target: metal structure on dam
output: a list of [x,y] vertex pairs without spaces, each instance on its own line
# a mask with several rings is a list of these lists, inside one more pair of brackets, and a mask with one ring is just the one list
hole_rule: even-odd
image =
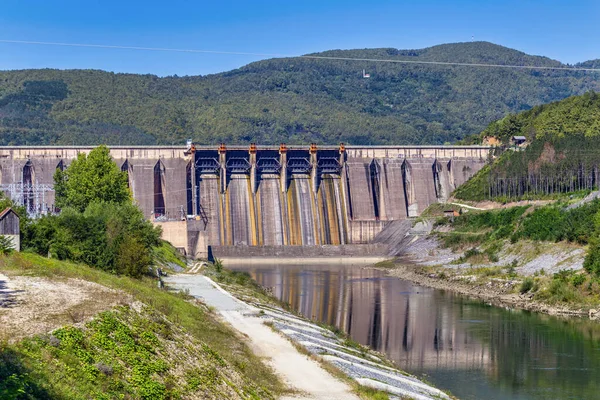
[[[260,246],[264,248],[278,248],[282,246],[307,246],[368,244],[391,221],[417,216],[430,204],[446,200],[452,191],[483,167],[491,148],[484,146],[296,146],[228,147],[222,146],[114,146],[110,148],[111,155],[121,170],[127,172],[133,196],[147,217],[162,226],[165,239],[193,256],[207,256],[208,246],[221,249],[225,246]],[[0,147],[0,188],[9,196],[27,207],[32,214],[54,213],[53,175],[57,168],[65,169],[81,153],[88,153],[93,147],[21,147]]]

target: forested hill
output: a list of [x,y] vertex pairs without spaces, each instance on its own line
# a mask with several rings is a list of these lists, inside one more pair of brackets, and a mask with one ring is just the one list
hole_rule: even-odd
[[[599,73],[545,70],[523,70],[482,67],[470,67],[296,58],[283,58],[256,62],[229,72],[206,76],[160,78],[152,75],[117,74],[94,70],[27,70],[0,72],[0,144],[123,144],[182,143],[189,137],[200,143],[304,143],[399,144],[436,144],[454,141],[480,132],[491,122],[508,114],[591,90],[600,90]],[[358,58],[552,66],[564,66],[557,61],[524,53],[486,42],[471,42],[441,45],[419,50],[377,49],[328,51],[314,55]],[[588,67],[599,65],[596,59],[582,64]],[[363,69],[372,76],[363,79]]]
[[505,151],[490,165],[482,169],[472,178],[454,192],[454,196],[460,199],[477,201],[487,199],[499,200],[532,199],[545,198],[561,193],[568,193],[576,191],[598,189],[600,181],[600,94],[592,91],[580,96],[575,96],[556,102],[539,106],[524,112],[509,115],[498,121],[491,123],[478,137],[479,142],[486,137],[495,137],[508,144],[513,135],[521,135],[527,138],[529,145],[522,151]]
[[575,96],[553,103],[536,106],[530,110],[515,114],[510,114],[500,120],[490,123],[486,129],[481,132],[474,142],[481,142],[487,137],[494,137],[500,140],[505,144],[509,144],[512,136],[525,136],[529,141],[546,137],[560,137],[578,134],[582,134],[589,137],[595,137],[600,136],[600,94],[593,92],[589,92],[581,96]]

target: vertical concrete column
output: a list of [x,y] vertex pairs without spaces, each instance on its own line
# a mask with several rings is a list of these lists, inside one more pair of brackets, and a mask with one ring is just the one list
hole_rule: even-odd
[[223,143],[221,143],[218,150],[219,157],[220,173],[220,192],[225,194],[227,186],[227,174],[226,145]]
[[346,182],[346,157],[345,144],[340,142],[339,150],[340,176],[340,184],[341,191],[340,195],[342,211],[340,222],[341,226],[340,227],[341,236],[340,234],[341,243],[339,243],[343,245],[348,243],[349,234],[350,230],[349,226],[348,209],[348,198],[347,200],[348,192]]
[[280,164],[281,168],[280,173],[280,180],[281,192],[284,193],[287,191],[287,181],[288,177],[287,168],[287,146],[281,142],[279,151],[280,157]]
[[191,164],[191,188],[190,186],[192,201],[192,214],[195,215],[197,214],[199,200],[197,196],[197,189],[196,185],[197,183],[196,174],[196,170],[195,145],[191,144],[190,150]]
[[317,195],[319,182],[318,181],[319,178],[318,169],[317,145],[314,143],[312,143],[309,151],[310,157],[311,173],[312,189],[315,196]]
[[250,144],[249,152],[250,174],[250,179],[251,191],[253,195],[256,194],[257,186],[257,173],[256,169],[257,153],[257,148],[255,143]]

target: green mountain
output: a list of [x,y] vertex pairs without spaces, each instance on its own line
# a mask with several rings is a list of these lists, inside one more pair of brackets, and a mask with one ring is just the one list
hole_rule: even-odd
[[[600,81],[597,73],[570,71],[513,69],[297,58],[281,58],[256,62],[232,71],[208,76],[172,77],[161,78],[151,75],[117,74],[94,70],[28,70],[0,72],[0,144],[122,144],[181,143],[188,137],[199,143],[299,143],[404,144],[437,144],[455,141],[479,132],[489,123],[508,114],[591,90],[600,90]],[[549,58],[534,56],[486,42],[472,42],[441,45],[419,50],[375,49],[353,50],[334,50],[311,55],[367,59],[551,66],[566,66]],[[595,66],[599,61],[588,61],[581,66]],[[362,78],[363,69],[370,74],[371,78]]]
[[456,190],[453,196],[465,200],[481,200],[488,199],[501,200],[527,198],[532,199],[583,190],[588,191],[600,187],[600,94],[589,92],[581,96],[575,96],[553,103],[537,106],[530,110],[516,114],[512,114],[490,124],[479,136],[479,141],[492,136],[501,140],[503,144],[508,145],[512,136],[525,136],[530,144],[526,148],[516,152],[510,148],[502,153],[499,147],[496,152],[498,156],[494,162],[480,171],[470,180]]

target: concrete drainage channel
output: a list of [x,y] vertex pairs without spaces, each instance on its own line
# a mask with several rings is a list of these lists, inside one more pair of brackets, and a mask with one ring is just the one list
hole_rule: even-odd
[[394,398],[407,397],[417,400],[440,399],[451,399],[448,395],[438,389],[424,383],[418,379],[388,366],[378,357],[370,352],[366,352],[350,346],[344,345],[343,341],[332,332],[308,321],[299,318],[283,310],[257,304],[252,305],[261,310],[260,315],[268,324],[294,342],[304,347],[311,353],[322,358],[335,366],[362,385],[387,392]]

